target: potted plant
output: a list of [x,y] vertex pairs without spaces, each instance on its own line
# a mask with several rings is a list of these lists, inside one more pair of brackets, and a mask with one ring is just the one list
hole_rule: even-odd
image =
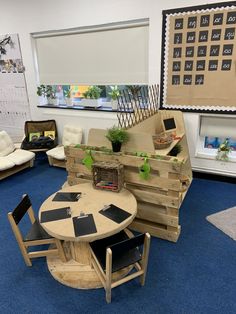
[[45,85],[41,84],[41,85],[37,87],[37,94],[38,96],[42,96],[46,98],[47,99],[47,103],[53,105],[57,105],[57,102],[56,91],[55,87],[54,87],[50,85]]
[[111,143],[113,152],[119,152],[122,144],[128,141],[129,137],[128,132],[123,129],[116,126],[110,127],[112,128],[107,129],[106,137]]
[[116,110],[118,106],[118,97],[120,96],[120,92],[118,86],[116,85],[114,86],[110,86],[111,91],[109,92],[108,93],[111,98],[111,106],[113,110]]
[[83,93],[84,99],[81,100],[81,105],[85,106],[86,107],[97,107],[102,106],[99,103],[99,98],[101,94],[102,90],[97,86],[89,86],[88,90],[87,91]]
[[221,144],[220,145],[217,151],[216,159],[219,160],[228,161],[229,159],[229,154],[232,150],[229,144],[229,139],[225,139],[223,143]]
[[141,86],[137,85],[128,85],[126,86],[134,101],[135,99],[137,102],[139,94],[141,90]]
[[170,156],[176,156],[182,151],[182,147],[178,142],[171,150],[169,153]]
[[63,88],[64,99],[65,97],[65,102],[67,106],[73,106],[73,98],[70,96],[72,96],[72,92],[70,87],[69,89],[65,89],[65,91]]

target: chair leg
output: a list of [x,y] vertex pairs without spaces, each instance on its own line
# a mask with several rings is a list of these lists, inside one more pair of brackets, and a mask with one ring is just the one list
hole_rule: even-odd
[[67,261],[64,251],[61,241],[59,239],[55,239],[55,241],[59,254],[60,257],[63,262],[67,262]]
[[20,245],[21,252],[25,262],[27,266],[30,266],[28,267],[32,266],[32,264],[31,260],[28,255],[27,250],[26,248]]
[[112,271],[112,252],[110,248],[107,248],[106,255],[106,289],[105,287],[106,293],[106,301],[107,303],[111,303],[111,289]]
[[147,233],[146,232],[144,243],[143,254],[141,264],[142,262],[143,275],[140,276],[140,284],[143,286],[145,283],[147,268],[148,260],[150,245],[150,235]]

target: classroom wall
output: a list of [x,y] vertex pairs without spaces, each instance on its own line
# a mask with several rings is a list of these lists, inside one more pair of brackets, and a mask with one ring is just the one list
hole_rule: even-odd
[[[37,108],[38,100],[36,93],[36,75],[34,66],[31,39],[30,33],[51,30],[55,30],[94,25],[144,18],[150,18],[149,49],[149,83],[159,83],[160,79],[161,48],[162,26],[162,10],[179,7],[218,2],[222,1],[186,0],[179,1],[169,0],[160,1],[154,0],[59,0],[42,0],[38,1],[28,0],[15,1],[1,0],[1,13],[0,26],[1,34],[10,33],[18,33],[20,38],[23,60],[27,72],[25,72],[30,104],[30,108],[32,119],[44,119],[54,117],[58,122],[59,133],[61,134],[64,124],[69,122],[78,124],[80,122],[85,131],[85,140],[87,136],[87,130],[91,127],[108,127],[114,124],[116,118],[114,114],[102,116],[97,120],[95,115],[90,116],[86,113],[81,119],[81,114],[77,113],[73,110],[67,111],[65,115],[63,110],[58,110]],[[186,125],[187,135],[193,168],[202,171],[206,171],[224,173],[231,175],[236,174],[236,163],[221,163],[211,160],[196,158],[195,153],[196,142],[198,135],[198,122],[199,114],[195,113],[185,113],[184,116]],[[111,49],[108,42],[107,49]]]

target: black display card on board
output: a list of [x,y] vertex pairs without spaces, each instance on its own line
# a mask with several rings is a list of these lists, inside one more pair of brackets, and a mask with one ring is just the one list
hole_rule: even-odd
[[196,75],[195,78],[195,85],[203,85],[204,83],[204,75],[200,74],[202,75]]
[[205,69],[205,60],[198,60],[196,66],[196,70],[199,71],[204,71]]
[[236,11],[231,11],[233,12],[228,12],[227,15],[226,24],[236,24]]
[[173,58],[180,58],[181,56],[182,48],[174,48],[173,53]]
[[194,17],[190,17],[188,18],[188,22],[187,27],[190,28],[196,28],[197,24],[197,18],[195,15]]
[[222,64],[221,70],[223,71],[227,71],[231,70],[231,66],[232,60],[224,60],[223,59]]
[[172,75],[172,85],[180,85],[180,76],[178,75]]
[[216,71],[218,67],[218,60],[211,60],[209,61],[208,70],[211,71]]
[[223,53],[221,54],[226,55],[232,55],[233,51],[233,44],[228,44],[230,45],[225,44],[227,45],[223,45]]
[[221,29],[213,29],[212,32],[211,37],[211,41],[216,41],[220,40],[221,36]]
[[195,42],[195,38],[196,34],[195,32],[187,32],[186,42],[189,43],[194,43]]
[[216,13],[218,14],[214,14],[213,21],[213,25],[222,25],[223,23],[223,13]]
[[208,31],[200,31],[199,34],[199,40],[197,41],[202,42],[206,42],[208,39]]
[[226,28],[225,31],[224,39],[227,40],[233,40],[235,36],[235,28]]
[[173,72],[178,71],[182,70],[181,69],[181,62],[179,61],[174,61],[173,63],[172,70]]
[[182,39],[183,35],[182,33],[175,33],[174,36],[174,44],[181,44],[182,43]]
[[207,46],[200,46],[198,47],[197,56],[200,57],[205,57],[207,53]]
[[185,64],[184,70],[187,71],[192,71],[193,69],[193,61],[189,60],[187,60],[186,59]]
[[219,56],[220,46],[221,45],[212,45],[210,48],[210,56]]
[[192,75],[184,75],[183,82],[184,85],[191,85],[192,83]]
[[205,27],[209,26],[210,22],[210,15],[202,15],[200,21],[200,27]]
[[186,47],[185,56],[188,57],[193,57],[194,55],[194,47]]
[[178,29],[183,29],[183,18],[177,18],[179,19],[175,19],[175,27],[173,28]]

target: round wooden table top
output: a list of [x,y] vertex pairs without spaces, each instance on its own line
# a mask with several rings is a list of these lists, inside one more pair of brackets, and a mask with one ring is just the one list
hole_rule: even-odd
[[[71,217],[79,216],[82,214],[92,214],[96,225],[97,232],[90,234],[77,237],[75,236],[72,218],[63,219],[49,222],[41,223],[42,227],[52,236],[61,240],[90,242],[116,234],[128,226],[132,222],[136,215],[137,211],[137,203],[135,198],[132,193],[125,189],[122,189],[119,193],[94,189],[91,183],[88,183],[65,187],[57,192],[76,192],[81,193],[80,199],[75,202],[52,201],[56,193],[47,198],[41,206],[39,212],[39,222],[41,217],[41,212],[69,206],[71,209]],[[121,223],[117,223],[110,219],[99,213],[101,209],[110,204],[113,204],[132,214]]]

